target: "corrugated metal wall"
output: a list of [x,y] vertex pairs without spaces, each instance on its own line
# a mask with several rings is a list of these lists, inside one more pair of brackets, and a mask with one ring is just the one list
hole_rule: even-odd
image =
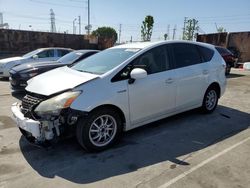
[[94,44],[92,43],[82,35],[61,34],[57,33],[39,32],[14,30],[0,29],[0,56],[1,58],[19,55],[29,52],[38,48],[47,47],[65,47],[75,49],[97,49],[98,47],[98,43]]
[[210,34],[198,35],[197,37],[197,41],[202,42],[224,47],[234,49],[237,51],[238,51],[239,57],[239,62],[250,62],[250,32],[235,32],[233,33],[218,33]]

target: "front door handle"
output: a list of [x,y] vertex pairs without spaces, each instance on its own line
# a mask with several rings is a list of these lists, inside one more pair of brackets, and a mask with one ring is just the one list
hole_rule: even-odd
[[166,80],[165,81],[166,84],[170,84],[174,82],[175,81],[171,78],[169,78]]

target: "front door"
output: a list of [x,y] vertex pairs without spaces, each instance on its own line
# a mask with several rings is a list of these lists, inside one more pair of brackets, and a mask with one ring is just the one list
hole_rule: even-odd
[[150,50],[146,52],[135,60],[132,62],[133,67],[139,66],[144,67],[148,74],[146,78],[140,79],[135,80],[133,84],[128,84],[128,92],[129,102],[130,116],[131,124],[133,125],[156,119],[167,114],[175,109],[176,82],[176,77],[175,70],[172,70],[170,65],[167,50],[167,46],[163,45]]

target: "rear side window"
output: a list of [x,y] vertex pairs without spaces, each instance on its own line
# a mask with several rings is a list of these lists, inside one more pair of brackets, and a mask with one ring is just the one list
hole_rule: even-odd
[[37,54],[38,56],[38,58],[45,58],[54,57],[54,50],[52,49],[50,50],[45,50]]
[[61,57],[69,53],[69,51],[67,50],[57,50],[58,55],[57,53],[58,57]]
[[214,54],[214,51],[208,48],[201,46],[197,46],[202,56],[204,62],[207,62],[211,60]]
[[173,53],[176,65],[176,68],[179,68],[193,65],[197,64],[202,63],[202,59],[200,54],[196,45],[183,43],[178,43],[176,44],[172,44],[173,48]]

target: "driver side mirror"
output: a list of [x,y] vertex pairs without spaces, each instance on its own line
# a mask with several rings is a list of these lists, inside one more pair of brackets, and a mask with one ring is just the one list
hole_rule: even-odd
[[38,55],[34,55],[33,54],[32,59],[38,59]]
[[129,84],[135,83],[133,82],[137,79],[141,79],[147,77],[147,73],[144,69],[140,68],[135,68],[131,71],[130,75]]

